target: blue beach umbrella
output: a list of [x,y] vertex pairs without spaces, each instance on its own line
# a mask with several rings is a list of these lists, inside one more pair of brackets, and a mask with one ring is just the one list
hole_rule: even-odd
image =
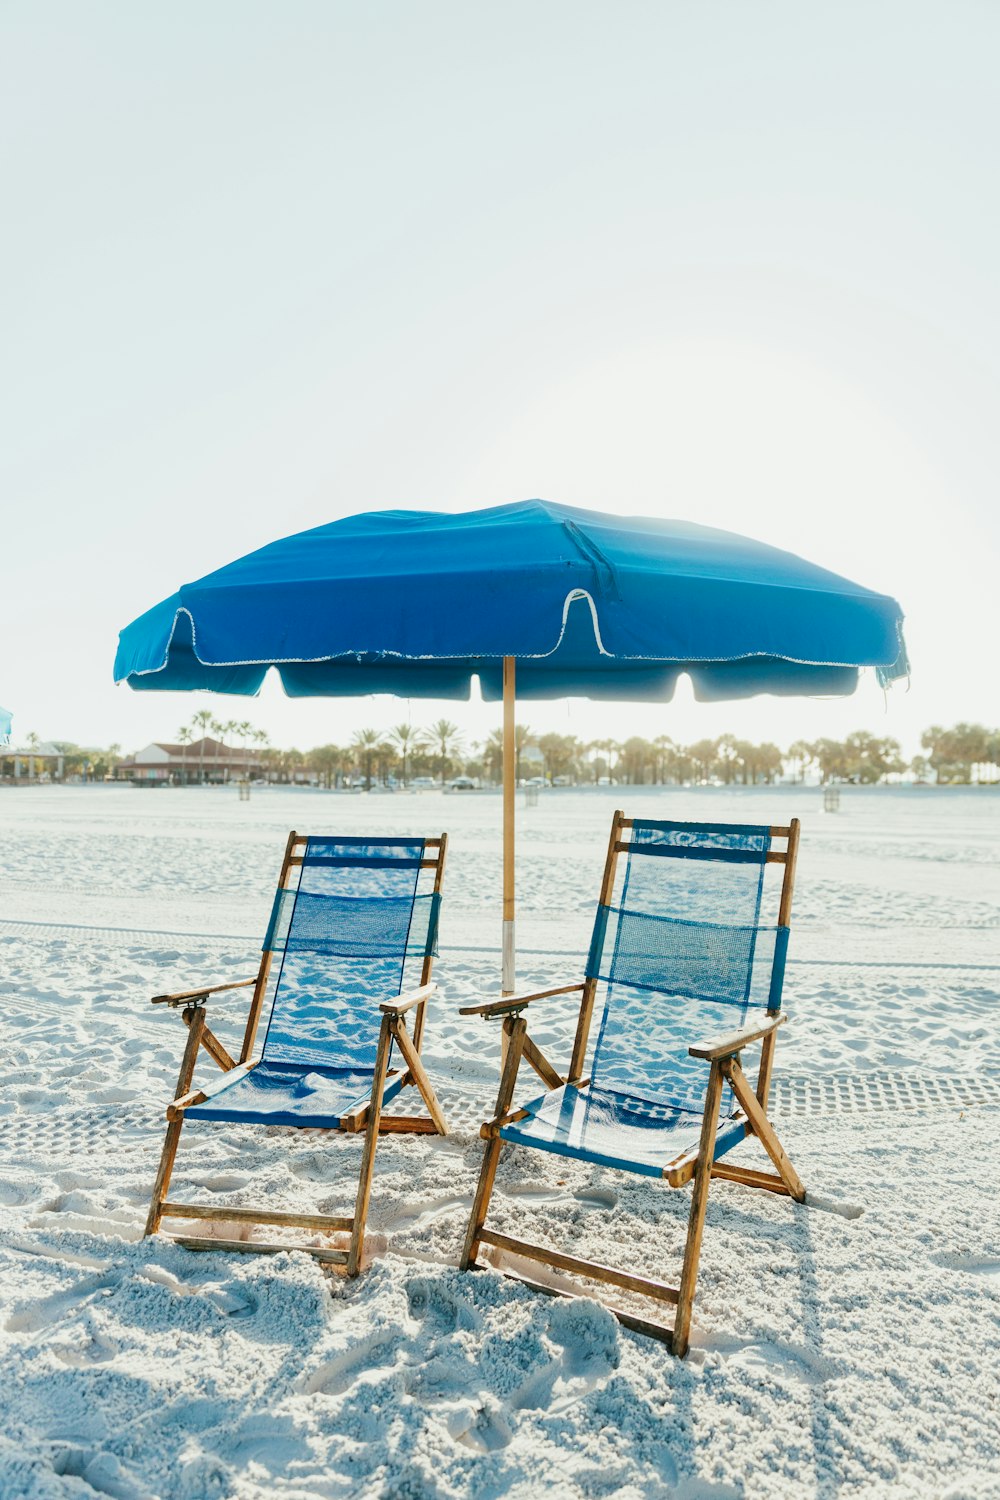
[[681,521],[607,515],[537,500],[457,514],[391,510],[359,515],[281,539],[187,585],[131,623],[121,634],[114,677],[139,690],[203,689],[253,696],[274,667],[290,697],[382,694],[467,700],[476,674],[485,700],[504,702],[504,990],[513,988],[514,690],[526,700],[574,695],[599,700],[669,701],[681,673],[690,675],[697,700],[740,699],[758,694],[844,696],[855,690],[860,668],[872,667],[884,686],[909,672],[898,603],[786,552],[744,537]]
[[12,714],[8,711],[0,707],[0,746],[5,746],[10,743],[12,720]]

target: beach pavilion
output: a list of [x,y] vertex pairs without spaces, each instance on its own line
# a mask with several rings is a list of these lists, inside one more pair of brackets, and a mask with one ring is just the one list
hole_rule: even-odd
[[39,775],[46,775],[55,780],[63,780],[65,765],[65,755],[52,742],[40,742],[35,746],[7,747],[0,754],[0,771],[9,763],[11,767],[10,774],[15,782],[36,780]]

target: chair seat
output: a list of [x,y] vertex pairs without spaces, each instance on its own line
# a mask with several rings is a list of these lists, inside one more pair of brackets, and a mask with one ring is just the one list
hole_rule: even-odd
[[[699,1142],[703,1115],[591,1086],[582,1089],[564,1084],[522,1106],[527,1112],[526,1116],[500,1128],[501,1139],[564,1156],[660,1178],[669,1162]],[[713,1156],[716,1160],[746,1136],[744,1124],[721,1117]]]
[[[190,1106],[185,1110],[185,1118],[242,1123],[338,1128],[343,1115],[369,1102],[375,1069],[333,1069],[278,1064],[265,1060],[226,1083],[204,1103]],[[388,1080],[382,1102],[387,1104],[401,1090],[403,1077],[402,1073]]]

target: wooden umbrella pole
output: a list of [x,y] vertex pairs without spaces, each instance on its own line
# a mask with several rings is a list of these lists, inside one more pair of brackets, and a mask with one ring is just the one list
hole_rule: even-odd
[[502,937],[502,994],[507,995],[515,992],[515,686],[515,658],[503,657],[503,914]]

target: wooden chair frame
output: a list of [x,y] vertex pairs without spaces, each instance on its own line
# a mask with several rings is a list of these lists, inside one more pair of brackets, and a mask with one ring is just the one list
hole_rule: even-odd
[[[501,1148],[500,1130],[528,1112],[510,1109],[522,1057],[551,1089],[564,1084],[583,1089],[591,1081],[583,1075],[598,980],[590,978],[577,983],[464,1008],[461,1012],[503,1021],[503,1064],[494,1118],[480,1128],[486,1146],[460,1263],[463,1270],[476,1268],[479,1249],[483,1244],[560,1270],[636,1292],[676,1308],[673,1324],[667,1326],[606,1303],[623,1326],[666,1341],[678,1357],[687,1352],[710,1181],[714,1178],[733,1181],[805,1201],[805,1190],[766,1116],[777,1029],[787,1019],[783,1012],[768,1009],[765,1019],[725,1036],[689,1047],[689,1054],[710,1064],[699,1144],[664,1164],[661,1177],[672,1189],[694,1182],[680,1282],[678,1286],[561,1253],[552,1249],[488,1230],[485,1226]],[[528,1038],[524,1010],[536,1001],[572,993],[582,994],[569,1071],[564,1079]],[[729,1082],[740,1108],[732,1119],[760,1141],[776,1169],[773,1174],[713,1161],[723,1082]],[[784,839],[785,849],[768,851],[766,861],[784,865],[778,916],[778,925],[789,925],[800,829],[798,818],[788,825],[769,829],[772,839]],[[614,888],[619,854],[629,850],[632,820],[615,811],[599,901],[609,905]],[[757,1041],[763,1045],[754,1088],[741,1067],[741,1050]],[[505,1268],[504,1273],[546,1294],[567,1295]]]
[[[338,1133],[365,1131],[354,1214],[350,1217],[270,1211],[262,1209],[179,1203],[167,1198],[186,1110],[209,1099],[230,1083],[234,1069],[248,1074],[261,1059],[251,1061],[273,957],[272,950],[264,950],[256,978],[154,997],[152,1003],[181,1008],[188,1034],[173,1102],[167,1108],[167,1130],[144,1232],[147,1236],[158,1232],[163,1217],[306,1228],[317,1231],[350,1233],[347,1251],[301,1244],[259,1242],[184,1235],[171,1236],[178,1243],[193,1250],[223,1249],[267,1253],[299,1248],[353,1276],[359,1270],[379,1133],[447,1133],[446,1121],[420,1056],[427,1002],[438,986],[432,982],[433,954],[424,955],[419,986],[382,1001],[371,1014],[381,1019],[372,1087],[368,1102],[341,1117]],[[206,1002],[211,995],[252,985],[254,989],[239,1058],[235,1061],[207,1025]],[[392,1043],[397,1045],[406,1067],[401,1086],[415,1085],[427,1108],[428,1115],[384,1116],[382,1112],[387,1082],[398,1073],[388,1067]],[[288,836],[278,887],[289,890],[296,868],[301,865],[308,837],[292,831]],[[421,867],[434,869],[433,892],[440,895],[447,855],[447,834],[425,841],[425,848],[436,852],[421,861]],[[191,1090],[195,1064],[202,1047],[224,1072],[217,1085]],[[413,1011],[413,1034],[407,1030],[406,1013]]]

